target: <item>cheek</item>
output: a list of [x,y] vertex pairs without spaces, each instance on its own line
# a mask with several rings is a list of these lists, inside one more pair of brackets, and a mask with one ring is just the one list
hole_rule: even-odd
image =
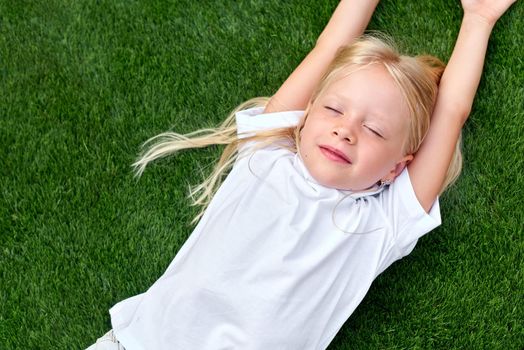
[[395,168],[396,168],[398,162],[402,157],[400,150],[400,148],[397,150],[391,148],[386,152],[384,153],[383,160],[382,172],[388,172]]
[[298,145],[298,150],[300,151],[301,155],[305,157],[305,153],[307,152],[307,138],[308,140],[307,134],[307,130],[303,128],[302,129],[299,134]]
[[313,140],[315,127],[312,123],[307,120],[306,121],[304,125],[303,125],[301,130],[300,131],[300,146],[307,147],[312,141]]
[[385,169],[390,167],[395,164],[396,154],[393,147],[389,145],[369,145],[369,147],[366,147],[366,157],[370,157],[376,165],[375,166],[380,169],[384,168]]

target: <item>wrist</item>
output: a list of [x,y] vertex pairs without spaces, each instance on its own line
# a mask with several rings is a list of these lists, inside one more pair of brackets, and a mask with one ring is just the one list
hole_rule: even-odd
[[498,18],[491,18],[480,14],[474,13],[465,12],[463,18],[463,23],[466,23],[480,27],[481,27],[490,31],[492,30]]

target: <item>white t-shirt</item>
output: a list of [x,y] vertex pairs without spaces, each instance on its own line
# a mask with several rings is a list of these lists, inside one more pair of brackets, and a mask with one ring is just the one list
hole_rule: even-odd
[[[375,277],[396,260],[410,253],[418,238],[440,224],[438,200],[428,215],[417,201],[406,169],[387,189],[373,193],[360,194],[323,187],[312,178],[298,155],[282,148],[272,146],[256,151],[253,155],[239,159],[216,194],[196,228],[162,276],[144,293],[118,303],[110,310],[112,325],[117,338],[127,350],[152,349],[214,350],[219,349],[301,349],[325,349],[365,295]],[[304,112],[285,112],[261,115],[262,107],[239,112],[237,116],[238,133],[249,133],[257,130],[296,125]]]

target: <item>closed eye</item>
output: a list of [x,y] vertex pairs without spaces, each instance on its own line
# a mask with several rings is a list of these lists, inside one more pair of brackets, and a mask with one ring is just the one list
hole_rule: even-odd
[[368,126],[365,126],[366,128],[367,129],[375,135],[383,139],[384,138],[381,133],[374,129]]
[[338,114],[342,114],[343,113],[335,108],[328,106],[324,106],[324,108],[330,111],[334,112]]

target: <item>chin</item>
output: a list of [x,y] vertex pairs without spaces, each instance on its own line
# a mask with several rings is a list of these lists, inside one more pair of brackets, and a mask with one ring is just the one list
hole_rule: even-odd
[[347,184],[343,184],[336,180],[327,176],[316,176],[312,174],[313,178],[320,184],[325,187],[337,189],[342,190],[350,190]]
[[369,185],[358,184],[352,185],[347,183],[343,183],[334,179],[330,178],[326,178],[318,179],[314,176],[315,180],[320,184],[325,187],[331,188],[339,190],[357,192],[362,192],[371,190],[375,188],[376,184],[377,183],[373,183]]

